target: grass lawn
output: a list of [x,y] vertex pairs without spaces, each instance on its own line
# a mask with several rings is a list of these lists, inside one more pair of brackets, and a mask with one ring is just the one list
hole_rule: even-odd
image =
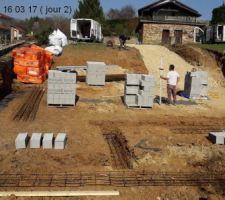
[[212,50],[216,51],[223,54],[225,53],[225,44],[194,44],[190,45],[192,46],[205,49]]
[[71,44],[64,47],[62,55],[54,58],[54,67],[57,66],[63,66],[68,65],[66,66],[81,65],[81,66],[86,65],[87,60],[88,61],[93,61],[104,62],[108,65],[117,65],[125,69],[129,70],[129,72],[142,73],[148,73],[147,69],[140,53],[137,49],[129,47],[127,50],[120,50],[117,48],[110,48],[101,43],[79,43],[77,44]]
[[103,50],[108,48],[102,43],[84,43],[78,42],[80,43],[75,44],[77,45],[73,44],[66,46],[66,48],[67,48],[84,49],[82,50],[86,49],[90,49],[88,50],[92,49],[92,50],[94,49],[99,50]]

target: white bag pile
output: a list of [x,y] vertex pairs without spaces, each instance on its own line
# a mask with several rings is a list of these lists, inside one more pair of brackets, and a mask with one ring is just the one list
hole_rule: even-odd
[[46,50],[57,56],[60,56],[58,55],[62,54],[63,48],[59,46],[48,46],[50,47],[46,47],[45,50]]
[[66,35],[58,29],[56,30],[54,30],[52,34],[49,35],[49,44],[53,46],[51,46],[47,47],[46,50],[51,52],[52,53],[57,56],[61,54],[63,50],[62,46],[63,47],[65,46],[69,43],[68,42]]

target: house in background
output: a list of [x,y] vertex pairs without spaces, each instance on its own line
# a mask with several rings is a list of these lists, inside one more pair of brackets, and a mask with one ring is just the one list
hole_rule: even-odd
[[11,38],[11,29],[9,25],[10,23],[11,25],[12,18],[8,16],[1,13],[0,14],[0,44],[3,45],[1,44],[6,44],[10,42]]
[[7,44],[15,42],[19,40],[23,39],[24,35],[24,31],[21,28],[13,26],[13,18],[9,16],[5,15],[1,13],[0,14],[0,45],[7,45]]
[[142,8],[138,10],[138,14],[140,19],[138,27],[138,31],[142,39],[142,43],[147,44],[160,44],[160,43],[165,45],[174,44],[191,43],[195,42],[200,34],[204,35],[202,30],[205,24],[198,22],[198,18],[202,15],[199,12],[191,8],[177,0],[160,0],[156,2]]

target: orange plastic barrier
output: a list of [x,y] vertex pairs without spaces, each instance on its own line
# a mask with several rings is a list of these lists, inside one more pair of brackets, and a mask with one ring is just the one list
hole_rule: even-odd
[[53,54],[40,47],[36,45],[32,45],[31,47],[27,47],[17,48],[12,51],[12,55],[14,60],[14,71],[17,75],[17,79],[21,82],[26,83],[32,83],[39,84],[43,83],[46,79],[46,75],[48,74],[48,70],[51,69],[52,62],[53,60]]

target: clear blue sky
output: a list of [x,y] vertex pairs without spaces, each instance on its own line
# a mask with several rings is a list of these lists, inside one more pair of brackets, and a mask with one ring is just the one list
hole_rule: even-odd
[[[72,10],[74,10],[78,4],[78,0],[0,0],[0,12],[4,13],[10,16],[12,16],[16,18],[25,18],[38,15],[40,16],[46,17],[45,13],[46,7],[46,6],[53,7],[59,7],[61,8],[56,15],[64,15],[68,17],[72,16],[70,14],[66,14],[63,12],[67,11],[67,8],[63,6],[71,6]],[[211,19],[212,9],[221,5],[222,5],[223,0],[179,0],[183,3],[199,11],[202,15],[202,19]],[[120,8],[124,6],[129,4],[133,6],[136,10],[151,3],[155,2],[155,0],[101,0],[101,3],[104,10],[104,12],[106,12],[111,8]],[[24,13],[21,13],[23,8],[19,7],[23,5],[25,9]],[[34,14],[34,9],[36,8],[32,6],[37,6],[36,12]],[[41,6],[42,8],[42,15],[40,14]],[[5,9],[7,9],[7,13],[5,13]],[[12,6],[12,11],[11,9],[9,6]],[[47,14],[51,16],[53,14]],[[18,13],[16,13],[16,8],[17,10]],[[7,8],[4,7],[6,6]]]

